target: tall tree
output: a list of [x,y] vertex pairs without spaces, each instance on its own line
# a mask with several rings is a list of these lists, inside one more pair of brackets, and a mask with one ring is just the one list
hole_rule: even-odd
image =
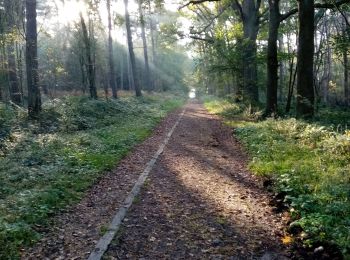
[[37,38],[37,0],[26,0],[26,63],[27,76],[28,98],[28,113],[31,118],[34,118],[38,116],[41,110],[41,97],[39,85],[38,61]]
[[[149,17],[150,30],[151,42],[152,58],[152,62],[153,66],[157,69],[157,62],[156,43],[156,35],[155,35],[157,30],[156,29],[157,26],[154,20],[154,18],[152,14],[151,3],[151,1],[148,1]],[[151,87],[152,89],[156,89],[157,88],[156,85],[157,71],[155,70],[152,75],[151,80]]]
[[83,37],[84,48],[85,50],[85,56],[87,76],[90,94],[90,97],[96,99],[98,98],[97,93],[96,85],[95,72],[95,68],[93,55],[92,51],[92,38],[88,31],[84,18],[81,12],[80,15],[80,20]]
[[309,118],[313,117],[314,113],[314,100],[315,100],[313,76],[314,50],[314,13],[315,15],[314,6],[314,0],[299,0],[298,3],[299,20],[298,24],[299,36],[298,44],[297,63],[298,68],[297,77],[297,103],[296,109],[298,117]]
[[243,24],[243,31],[244,39],[243,54],[245,62],[246,63],[243,69],[243,87],[247,97],[253,102],[259,102],[259,90],[257,84],[257,45],[256,41],[259,30],[260,18],[260,9],[262,1],[260,0],[243,0],[241,5],[238,0],[233,1],[233,6],[238,12],[240,17]]
[[107,0],[108,21],[108,51],[109,71],[109,84],[111,88],[113,98],[117,98],[117,94],[116,79],[114,61],[113,45],[112,34],[112,26],[111,7],[111,0]]
[[143,4],[142,0],[138,0],[138,4],[140,20],[141,30],[141,35],[143,44],[143,48],[145,67],[145,74],[146,88],[149,92],[150,91],[152,87],[151,84],[151,79],[148,55],[148,50],[146,37],[145,26],[145,21],[143,12],[142,8],[142,4]]
[[280,15],[279,4],[280,0],[269,0],[269,34],[268,38],[267,61],[267,82],[266,91],[267,89],[266,98],[266,114],[269,115],[277,112],[277,98],[278,76],[278,65],[277,50],[278,30],[280,23],[280,19],[281,21]]
[[136,97],[137,96],[142,96],[141,88],[140,87],[136,69],[136,61],[133,46],[132,36],[131,27],[130,17],[128,7],[128,0],[124,0],[125,12],[125,20],[127,35],[127,40],[129,53],[131,69],[132,79],[132,84],[135,90]]
[[19,15],[17,11],[18,7],[18,1],[8,0],[4,0],[4,6],[6,11],[7,29],[8,33],[7,48],[8,73],[10,95],[11,101],[19,105],[22,103],[22,95],[20,87],[17,73],[17,69],[15,49],[15,39],[17,34],[15,29],[16,25],[16,17]]
[[[277,53],[277,44],[278,32],[281,22],[287,19],[292,15],[296,14],[300,8],[304,8],[305,11],[305,5],[312,5],[312,8],[337,8],[346,3],[350,3],[350,0],[342,0],[332,3],[320,3],[314,4],[307,0],[305,4],[303,1],[299,1],[299,5],[298,8],[293,9],[283,14],[280,13],[280,0],[269,0],[269,30],[267,62],[266,109],[266,114],[276,113],[277,109],[278,64]],[[312,59],[314,51],[312,46],[312,53],[308,52],[311,48],[310,44],[314,45],[314,29],[311,30],[311,22],[307,22],[308,28],[304,27],[304,22],[300,22],[300,19],[312,19],[308,17],[309,13],[300,18],[300,12],[299,15],[299,30],[303,29],[302,41],[299,37],[298,54],[302,56],[306,53],[309,55],[306,59],[302,59],[302,63],[307,60],[308,63],[304,66],[305,70],[312,62],[313,65],[313,60],[308,59],[312,55]],[[313,73],[315,72],[309,70],[308,73],[301,72],[298,64],[298,78],[300,78],[299,89],[298,94],[301,90],[302,95],[298,95],[297,101],[298,107],[302,110],[303,105],[300,103],[306,103],[305,106],[312,101],[312,108],[315,97],[313,84],[310,85],[310,89],[301,89],[305,86],[314,80]],[[308,77],[312,77],[312,79],[305,79]],[[308,96],[302,98],[304,94]],[[307,40],[303,40],[306,36]],[[311,89],[313,94],[310,93]],[[314,113],[310,111],[312,115]]]

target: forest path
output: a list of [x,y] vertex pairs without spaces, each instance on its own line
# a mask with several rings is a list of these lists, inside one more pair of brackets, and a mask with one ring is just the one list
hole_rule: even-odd
[[185,114],[151,173],[138,198],[128,213],[117,236],[112,242],[104,258],[109,259],[285,259],[281,238],[283,234],[283,226],[280,215],[273,212],[273,208],[269,204],[269,196],[259,185],[259,181],[250,174],[246,167],[247,159],[238,142],[232,136],[232,129],[223,125],[217,117],[209,114],[202,105],[194,101],[187,104]]
[[[238,142],[232,136],[232,129],[224,126],[216,116],[209,114],[197,101],[191,101],[185,107],[186,111],[164,151],[159,157],[139,195],[127,214],[117,235],[104,255],[106,259],[257,259],[283,259],[285,253],[280,241],[283,234],[283,225],[281,216],[275,213],[269,204],[270,200],[269,195],[261,188],[258,180],[246,168],[247,158]],[[117,209],[123,208],[123,202],[147,164],[151,159],[182,112],[178,110],[167,117],[155,130],[152,136],[138,146],[125,158],[120,162],[115,170],[104,175],[86,194],[81,202],[56,216],[40,242],[34,248],[23,250],[22,259],[86,259],[93,250],[101,236],[106,230]]]

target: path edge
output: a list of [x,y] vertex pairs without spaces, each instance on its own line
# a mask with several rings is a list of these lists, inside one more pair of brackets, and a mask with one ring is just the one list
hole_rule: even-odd
[[132,189],[128,195],[125,199],[122,205],[116,212],[110,224],[107,232],[100,238],[95,247],[88,258],[88,260],[100,260],[104,254],[107,250],[110,244],[118,231],[127,212],[133,203],[134,199],[140,192],[141,188],[144,184],[150,172],[153,168],[159,157],[163,152],[170,139],[174,132],[176,128],[185,114],[186,108],[184,108],[182,112],[173,126],[166,136],[164,140],[159,147],[156,153],[153,155],[151,160],[147,163],[145,168],[134,185]]

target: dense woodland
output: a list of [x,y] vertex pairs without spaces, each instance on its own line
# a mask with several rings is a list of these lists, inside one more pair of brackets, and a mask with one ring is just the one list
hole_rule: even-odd
[[[43,101],[61,96],[65,93],[87,93],[90,97],[95,99],[102,96],[117,98],[117,90],[133,90],[137,96],[142,96],[141,89],[147,91],[164,91],[173,88],[184,89],[186,58],[183,47],[177,44],[177,37],[172,30],[176,26],[178,14],[165,10],[163,3],[139,2],[138,12],[129,14],[127,0],[125,4],[125,15],[120,15],[111,9],[111,1],[75,1],[85,9],[75,12],[80,12],[78,19],[72,21],[62,20],[58,16],[60,1],[9,1],[1,1],[0,17],[1,25],[1,81],[0,98],[6,103],[28,108],[29,115],[34,118],[39,115]],[[115,28],[121,29],[125,38],[124,44],[116,41]]]
[[[104,172],[112,169],[133,147],[151,134],[153,128],[171,111],[183,105],[190,89],[194,89],[208,110],[225,118],[252,158],[250,169],[274,185],[272,190],[284,207],[288,208],[291,218],[287,242],[295,241],[308,249],[325,242],[344,256],[350,255],[349,195],[350,191],[350,131],[350,0],[183,0],[175,4],[160,0],[117,0],[0,0],[0,247],[0,259],[18,258],[18,249],[32,245],[41,236],[35,225],[47,225],[49,218],[61,209],[79,200],[83,194]],[[63,7],[74,2],[76,10],[68,10]]]
[[[204,87],[208,93],[216,93],[222,95],[231,95],[238,100],[244,99],[253,104],[265,103],[265,115],[277,114],[279,112],[288,113],[295,104],[297,117],[312,118],[320,105],[337,106],[347,107],[349,102],[349,64],[348,60],[349,50],[349,11],[350,5],[349,1],[248,1],[220,1],[212,5],[197,5],[203,1],[192,1],[186,4],[193,13],[193,26],[190,31],[190,36],[195,40],[194,44],[199,57],[196,69],[198,85]],[[210,72],[211,76],[207,77],[204,71]]]

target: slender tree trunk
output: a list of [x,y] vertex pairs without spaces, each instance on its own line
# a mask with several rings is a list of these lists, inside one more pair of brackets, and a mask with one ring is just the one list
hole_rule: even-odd
[[17,104],[17,105],[21,105],[22,103],[22,93],[21,93],[18,79],[17,70],[16,60],[15,53],[14,42],[12,42],[8,44],[7,48],[8,56],[7,55],[8,61],[8,75],[9,79],[10,95],[11,101]]
[[[83,53],[81,53],[79,58],[80,69],[81,75],[81,81],[82,87],[81,85],[82,93],[85,94],[86,90],[86,81],[85,68],[85,64],[84,60]],[[55,91],[54,94],[55,96]]]
[[125,20],[127,35],[127,39],[129,52],[131,67],[131,72],[133,76],[133,86],[135,90],[135,93],[137,97],[142,96],[142,93],[140,88],[139,81],[137,76],[136,65],[135,54],[134,54],[132,37],[131,26],[130,18],[128,8],[128,0],[124,0],[125,10]]
[[277,45],[278,35],[278,31],[280,23],[279,0],[269,0],[269,34],[268,38],[267,61],[267,82],[266,91],[267,89],[266,98],[266,112],[265,110],[266,115],[277,114],[277,102],[278,80],[278,50]]
[[19,86],[22,99],[22,103],[23,101],[23,67],[23,49],[17,41],[16,46],[16,50],[17,64],[19,80]]
[[26,64],[27,76],[28,98],[28,113],[31,118],[36,118],[39,114],[41,110],[41,96],[39,86],[38,61],[37,50],[37,19],[36,21],[37,14],[36,7],[37,3],[36,0],[26,0]]
[[22,102],[22,94],[20,90],[19,82],[17,73],[16,54],[15,48],[16,44],[13,36],[11,36],[15,34],[15,25],[16,27],[15,16],[18,16],[15,6],[17,4],[12,1],[14,0],[5,0],[4,3],[5,10],[6,12],[7,30],[10,35],[9,40],[7,43],[7,55],[8,69],[9,89],[10,97],[11,101],[20,106]]
[[[285,65],[283,61],[281,60],[279,63],[279,75],[278,80],[279,78],[278,95],[278,99],[279,101],[283,101],[284,84],[285,70]],[[278,39],[278,48],[280,53],[282,53],[284,51],[283,46],[284,45],[283,41],[283,37],[281,34]]]
[[92,52],[91,40],[86,25],[85,21],[82,15],[83,14],[80,14],[81,24],[82,28],[83,38],[85,46],[86,60],[87,64],[86,65],[87,76],[90,94],[90,97],[96,99],[98,98],[97,93],[95,78],[95,73],[93,57]]
[[297,65],[293,74],[294,60],[295,59],[293,59],[290,65],[290,76],[289,80],[288,93],[286,107],[286,113],[289,113],[290,111],[292,99],[293,98],[294,88],[296,77],[298,68]]
[[350,101],[349,94],[349,64],[347,52],[345,49],[343,53],[344,72],[344,96],[345,104],[348,105],[349,105]]
[[108,21],[108,50],[109,58],[108,56],[109,66],[109,84],[112,91],[112,94],[113,98],[117,98],[116,75],[115,77],[114,55],[113,50],[112,30],[112,25],[111,8],[111,4],[110,0],[107,0]]
[[145,70],[146,76],[145,74],[146,88],[149,92],[150,91],[152,90],[151,81],[150,69],[149,64],[148,53],[146,37],[145,28],[145,22],[142,7],[142,0],[138,0],[139,13],[140,17],[141,31],[142,40],[143,44],[144,60],[145,64]]
[[297,89],[297,104],[296,109],[297,113],[297,117],[308,118],[313,117],[314,113],[314,105],[315,97],[313,80],[314,82],[313,73],[314,49],[314,0],[298,0],[299,22],[299,31],[298,52],[298,56]]
[[125,89],[124,84],[124,56],[122,52],[120,52],[120,88],[121,90]]
[[329,83],[332,77],[332,50],[330,42],[330,32],[329,23],[326,17],[324,24],[325,29],[324,31],[325,37],[325,41],[327,45],[326,52],[326,61],[324,62],[323,69],[323,76],[322,93],[323,101],[326,105],[328,102],[328,95],[329,95],[328,91],[329,87]]
[[156,43],[156,39],[155,35],[156,31],[156,25],[152,16],[151,1],[148,1],[149,16],[150,30],[151,41],[152,57],[152,63],[155,68],[155,69],[152,75],[151,76],[151,86],[152,90],[157,89],[156,83],[157,79],[157,62]]

